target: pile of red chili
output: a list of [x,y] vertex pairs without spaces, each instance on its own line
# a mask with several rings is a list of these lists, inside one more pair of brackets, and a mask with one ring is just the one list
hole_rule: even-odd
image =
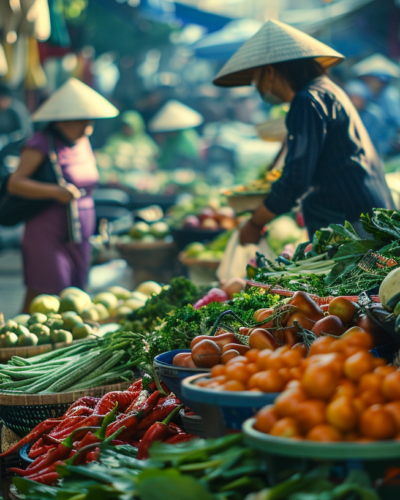
[[55,484],[58,478],[56,466],[63,464],[72,464],[76,465],[97,461],[102,446],[128,444],[138,448],[137,459],[148,459],[148,449],[153,442],[180,443],[197,437],[188,433],[171,421],[182,406],[175,396],[163,385],[165,394],[161,394],[154,384],[150,384],[147,389],[143,389],[143,379],[138,379],[130,385],[127,390],[107,393],[102,398],[82,397],[71,406],[61,418],[48,419],[37,426],[14,446],[0,456],[7,456],[16,452],[27,443],[33,443],[28,456],[34,460],[26,470],[12,468],[10,471],[38,482],[50,485]]

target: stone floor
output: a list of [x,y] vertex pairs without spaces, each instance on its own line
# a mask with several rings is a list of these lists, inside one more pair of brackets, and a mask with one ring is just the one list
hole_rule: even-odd
[[[24,292],[22,261],[21,251],[17,250],[9,250],[0,252],[0,312],[2,312],[7,320],[19,313],[23,304]],[[133,278],[131,269],[127,266],[125,261],[121,260],[114,260],[108,263],[92,267],[89,276],[87,290],[90,294],[94,294],[107,288],[112,285],[120,285],[130,289],[132,288]]]

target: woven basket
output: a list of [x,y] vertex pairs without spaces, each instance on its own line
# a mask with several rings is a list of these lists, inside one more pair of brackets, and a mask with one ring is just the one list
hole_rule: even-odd
[[21,437],[25,436],[38,424],[49,418],[57,418],[64,414],[71,405],[79,398],[85,396],[100,397],[109,392],[123,390],[127,388],[130,384],[125,382],[91,389],[57,394],[36,395],[20,394],[22,395],[0,393],[0,417],[4,425]]

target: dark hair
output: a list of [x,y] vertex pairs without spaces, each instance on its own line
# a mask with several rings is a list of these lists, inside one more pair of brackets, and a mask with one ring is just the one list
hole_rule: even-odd
[[309,82],[318,77],[325,74],[325,70],[314,58],[292,60],[271,64],[289,84],[293,91],[297,92],[307,85]]

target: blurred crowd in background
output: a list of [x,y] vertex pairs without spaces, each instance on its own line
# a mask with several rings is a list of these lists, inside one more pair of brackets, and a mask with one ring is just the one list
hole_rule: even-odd
[[[28,114],[71,76],[79,78],[111,101],[122,112],[118,118],[97,122],[90,140],[96,153],[101,185],[121,188],[131,193],[169,196],[182,194],[205,195],[213,188],[218,189],[251,182],[272,162],[280,150],[285,137],[284,118],[288,108],[284,105],[274,106],[263,103],[254,88],[221,89],[212,85],[213,76],[240,45],[254,34],[266,19],[274,17],[305,31],[346,55],[347,60],[330,74],[333,80],[344,88],[356,107],[388,172],[394,175],[400,167],[400,44],[399,36],[400,6],[398,0],[333,0],[278,1],[188,0],[181,2],[154,0],[31,0],[25,4],[0,0],[0,179],[17,167],[20,148],[33,131]],[[397,177],[393,177],[392,186],[396,190]]]

